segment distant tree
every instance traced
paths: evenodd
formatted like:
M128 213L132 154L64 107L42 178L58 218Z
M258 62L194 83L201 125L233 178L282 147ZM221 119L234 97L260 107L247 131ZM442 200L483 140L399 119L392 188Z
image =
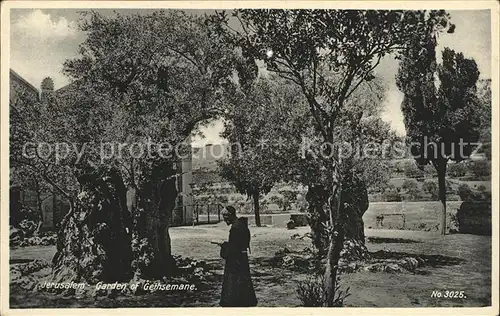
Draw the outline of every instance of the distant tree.
M223 134L229 141L232 147L232 152L230 157L219 162L219 168L221 176L230 181L236 188L239 193L247 195L253 202L256 226L261 226L259 200L262 195L266 195L276 183L284 178L288 169L288 162L297 155L297 146L294 151L293 145L296 144L307 124L303 124L307 119L307 107L296 105L303 101L295 94L292 86L279 78L259 78L255 83L243 87L240 95L232 102L233 106L225 116L226 124ZM292 106L296 110L288 111L288 106ZM295 141L290 137L295 131Z
M407 161L406 164L404 172L405 172L405 176L411 178L419 178L424 176L424 171L417 166L414 161Z
M436 172L435 168L431 165L425 165L423 169L424 174L427 175L432 176L437 175Z
M54 83L52 79L53 78L47 77L43 79L41 85L41 91L40 98L43 100L45 100L50 94L54 92Z
M41 85L41 89L43 90L47 90L52 91L54 90L54 84L53 79L49 77L45 77L42 81Z
M399 192L395 186L393 185L388 185L384 190L382 194L383 200L389 202L399 202L401 201L401 197Z
M464 162L460 162L462 163L458 163L450 164L448 167L448 175L451 177L457 178L465 176L467 172L468 168L466 163Z
M418 182L414 179L405 179L402 185L402 188L409 196L412 201L419 200L422 196L422 191L420 187Z
M458 162L468 158L476 147L480 134L480 118L476 110L480 102L476 94L476 84L479 77L479 72L475 61L464 57L463 53L457 53L449 48L445 48L442 55L442 64L438 65L436 61L436 54L437 34L430 34L423 46L419 44L414 46L403 58L397 76L397 85L404 95L402 106L407 134L407 139L420 145L412 147L414 157L420 165L433 164L438 174L439 195L442 206L441 234L446 234L446 185L445 181L447 164L450 160Z
M26 93L20 93L16 99L10 101L10 110L9 157L11 170L11 181L25 190L32 190L36 196L37 210L40 220L37 229L41 228L43 217L42 203L56 191L68 202L77 194L77 182L72 170L62 161L56 161L54 152L51 153L47 146L39 148L43 150L35 150L38 144L43 143L53 148L54 144L61 141L65 136L63 130L65 125L61 111L57 111Z
M35 170L26 166L20 165L11 169L11 180L17 184L15 185L24 190L29 190L33 192L36 198L36 205L35 209L38 213L39 219L38 225L35 234L39 232L43 224L44 213L43 212L43 205L44 201L48 199L53 197L53 190L52 186L48 184L42 176Z
M296 192L289 190L284 190L280 193L283 194L283 205L282 209L285 213L287 211L291 208L292 202L293 204L296 200L297 196L297 192Z

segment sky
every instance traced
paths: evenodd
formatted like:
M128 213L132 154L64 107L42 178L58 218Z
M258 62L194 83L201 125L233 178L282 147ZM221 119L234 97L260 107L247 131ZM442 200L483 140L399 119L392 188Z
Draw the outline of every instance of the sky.
M10 60L11 68L36 87L40 86L41 81L46 77L53 78L56 90L70 82L61 72L64 61L78 56L78 47L85 39L85 34L77 29L81 10L75 9L11 9L10 52ZM474 58L480 71L480 78L491 78L491 39L490 10L477 10L457 11L449 10L453 22L457 26L453 34L442 33L439 38L438 59L442 50L446 47L461 52L468 58ZM403 117L400 107L403 96L396 86L395 80L398 64L396 60L389 56L384 58L376 70L377 74L386 81L388 89L384 103L383 119L388 122L401 135L405 135ZM205 138L195 138L193 146L219 143L224 141L219 135L223 128L223 122L216 121L201 128ZM116 10L123 14L135 12L144 12L147 10L129 10ZM110 15L113 10L98 10ZM203 10L190 10L197 14Z

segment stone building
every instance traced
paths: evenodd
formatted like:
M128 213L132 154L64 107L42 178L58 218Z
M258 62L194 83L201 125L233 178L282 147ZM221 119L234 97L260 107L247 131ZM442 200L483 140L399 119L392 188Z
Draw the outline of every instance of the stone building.
M53 214L62 214L69 209L68 206L61 197L52 190L52 192L37 192L36 187L33 183L29 185L18 183L15 178L10 178L10 205L11 209L15 209L21 205L23 205L35 210L41 211L43 218L42 228L50 228L54 226L55 219ZM39 100L43 96L38 89L17 73L11 69L9 78L10 84L10 93L9 98L11 106L21 106L16 103L20 94L25 93L29 95L35 100ZM15 171L15 167L11 166L10 171L11 175Z
M36 99L39 99L39 92L37 88L36 88L30 83L14 71L15 70L10 69L10 74L9 78L10 84L10 101L11 103L16 101L20 93L24 91L29 94Z
M194 214L193 210L194 208L194 204L192 188L193 177L192 172L192 158L193 157L189 156L184 158L177 164L177 168L180 172L180 176L177 177L177 192L178 190L177 204L176 208L173 213L172 218L172 225L192 225L194 218Z

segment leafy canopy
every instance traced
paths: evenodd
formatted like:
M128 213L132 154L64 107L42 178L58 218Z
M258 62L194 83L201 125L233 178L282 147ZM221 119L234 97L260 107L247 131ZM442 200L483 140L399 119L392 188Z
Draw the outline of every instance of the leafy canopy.
M317 130L329 142L334 134L334 123L345 102L361 84L374 78L373 71L384 56L391 53L398 53L415 43L422 42L425 37L453 26L448 23L449 15L443 10L432 11L370 10L314 10L242 9L234 11L231 19L239 21L238 28L234 27L226 13L221 12L211 20L216 24L215 30L222 33L230 43L241 48L244 57L254 60L264 60L267 69L298 85L309 105Z
M475 61L464 57L463 53L457 53L449 48L445 48L442 55L442 62L439 66L436 61L434 39L425 52L416 59L411 54L403 59L398 73L397 80L398 87L405 95L402 105L408 140L421 145L413 147L417 161L421 164L451 159L457 162L467 158L477 146L475 142L479 139L481 122L481 117L478 113L479 101L476 91L476 84L479 77L479 72ZM437 147L428 146L432 141ZM423 65L427 65L426 69L422 69Z

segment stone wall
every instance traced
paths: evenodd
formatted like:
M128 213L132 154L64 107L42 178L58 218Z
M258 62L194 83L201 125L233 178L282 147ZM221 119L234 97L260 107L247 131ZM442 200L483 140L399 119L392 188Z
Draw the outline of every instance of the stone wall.
M287 227L286 223L291 219L295 222L295 226L306 226L308 225L306 217L306 213L296 213L292 214L287 213L283 214L260 214L261 224L266 225L277 227ZM247 217L250 225L255 225L255 216L252 214L239 214L239 216Z

